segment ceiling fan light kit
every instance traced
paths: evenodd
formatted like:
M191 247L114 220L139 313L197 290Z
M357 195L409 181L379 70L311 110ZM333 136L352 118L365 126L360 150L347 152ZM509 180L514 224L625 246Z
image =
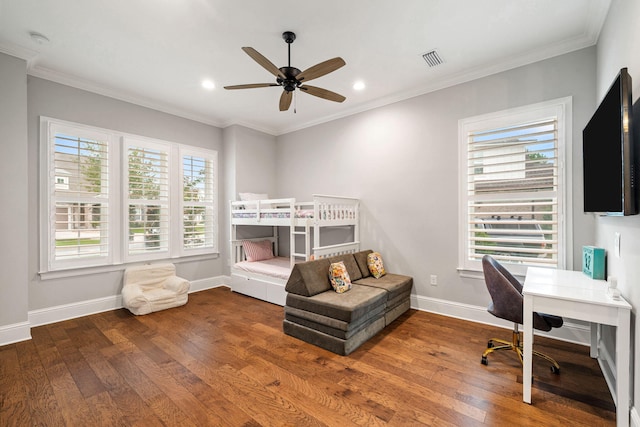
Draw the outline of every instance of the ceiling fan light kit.
M286 31L281 35L288 46L288 66L278 68L270 61L256 50L250 47L243 47L242 50L249 55L252 59L276 77L276 83L262 83L225 86L224 88L229 90L240 89L245 89L278 86L283 87L283 92L280 98L279 107L280 111L287 111L291 104L293 92L297 89L301 91L320 98L336 102L343 102L346 98L341 95L323 88L307 85L306 82L321 77L346 65L345 61L339 57L333 58L315 65L303 71L295 67L291 67L291 44L296 40L296 34L290 31Z

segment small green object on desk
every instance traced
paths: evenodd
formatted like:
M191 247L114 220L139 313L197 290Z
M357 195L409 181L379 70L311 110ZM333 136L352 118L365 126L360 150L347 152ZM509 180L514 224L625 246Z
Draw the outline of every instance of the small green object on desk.
M605 249L592 246L583 246L583 273L592 279L605 280Z

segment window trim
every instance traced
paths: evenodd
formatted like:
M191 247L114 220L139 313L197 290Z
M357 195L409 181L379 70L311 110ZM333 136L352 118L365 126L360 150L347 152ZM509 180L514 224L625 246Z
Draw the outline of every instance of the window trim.
M557 194L559 215L558 222L558 268L572 268L573 249L572 244L572 228L567 226L567 218L571 218L573 213L571 196L572 180L572 97L566 97L462 119L458 123L458 170L459 174L458 229L459 242L458 249L458 270L461 276L468 277L477 277L477 273L482 271L481 262L469 260L467 256L469 242L467 238L468 206L468 136L470 132L511 126L536 120L545 117L556 116L558 123L558 176L559 182ZM522 275L526 273L527 265L509 264L510 271L517 275Z
M39 139L40 145L38 174L39 192L38 196L39 204L39 274L42 280L76 276L123 270L123 264L164 259L171 259L173 263L183 260L205 260L219 257L220 224L217 209L219 205L219 178L218 151L216 150L161 140L48 117L40 116ZM101 138L108 137L109 151L109 186L108 193L109 213L108 228L110 236L116 236L115 240L109 242L109 258L100 262L84 262L76 259L65 263L52 263L54 256L51 247L55 239L51 222L51 205L55 183L55 168L50 168L50 158L52 151L50 136L55 129L66 129L83 137L99 135ZM128 192L125 175L128 171L125 148L126 139L167 146L169 157L169 190L171 195L168 202L169 214L169 250L164 252L159 256L128 257L128 239L124 238L128 223L127 208ZM214 205L213 227L214 235L214 246L197 251L183 251L182 245L175 244L181 239L175 239L176 230L181 237L182 218L173 214L181 205L182 192L180 183L182 178L181 158L179 154L183 150L197 152L213 159Z

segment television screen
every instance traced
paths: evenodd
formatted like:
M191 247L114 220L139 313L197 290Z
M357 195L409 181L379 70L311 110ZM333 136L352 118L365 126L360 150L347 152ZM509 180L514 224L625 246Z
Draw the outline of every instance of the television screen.
M618 75L583 132L584 211L615 215L629 215L637 213L634 174L637 161L635 157L631 130L632 116L631 93L631 78L624 67Z

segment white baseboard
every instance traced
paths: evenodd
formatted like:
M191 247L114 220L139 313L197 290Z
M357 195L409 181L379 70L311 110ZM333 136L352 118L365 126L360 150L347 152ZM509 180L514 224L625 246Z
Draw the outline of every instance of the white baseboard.
M112 296L30 311L28 315L28 322L5 326L0 328L0 345L30 339L30 327L34 327L106 311L122 308L121 294ZM475 306L427 297L411 295L411 308L470 321L493 325L509 329L513 327L509 322L496 318L488 313L485 307ZM590 339L589 328L582 325L565 322L564 326L547 333L539 334L554 338L589 346ZM230 276L219 276L192 281L190 293L196 292L221 286L227 286L231 281Z
M85 301L73 303L36 310L30 311L28 326L34 327L98 313L122 308L122 296L119 294L117 295ZM218 287L230 282L228 275L209 278L191 281L190 293ZM4 340L0 339L0 345L5 344Z
M428 297L411 295L411 307L418 310L425 311L469 321L491 325L513 330L513 323L495 317L488 312L486 307L476 306ZM564 325L560 328L555 328L549 332L545 332L535 331L536 335L544 336L560 340L588 346L590 345L590 328L585 325L573 323L565 319Z
M630 411L630 426L633 427L640 427L640 415L637 410L636 407L632 407Z
M67 304L30 311L28 316L31 327L35 327L89 315L122 308L122 299L121 294L107 297Z
M30 322L20 322L13 324L7 325L0 327L0 346L28 340L32 339L31 338L30 331Z
M191 281L191 287L189 293L197 292L222 286L228 286L231 282L230 276L219 276Z

